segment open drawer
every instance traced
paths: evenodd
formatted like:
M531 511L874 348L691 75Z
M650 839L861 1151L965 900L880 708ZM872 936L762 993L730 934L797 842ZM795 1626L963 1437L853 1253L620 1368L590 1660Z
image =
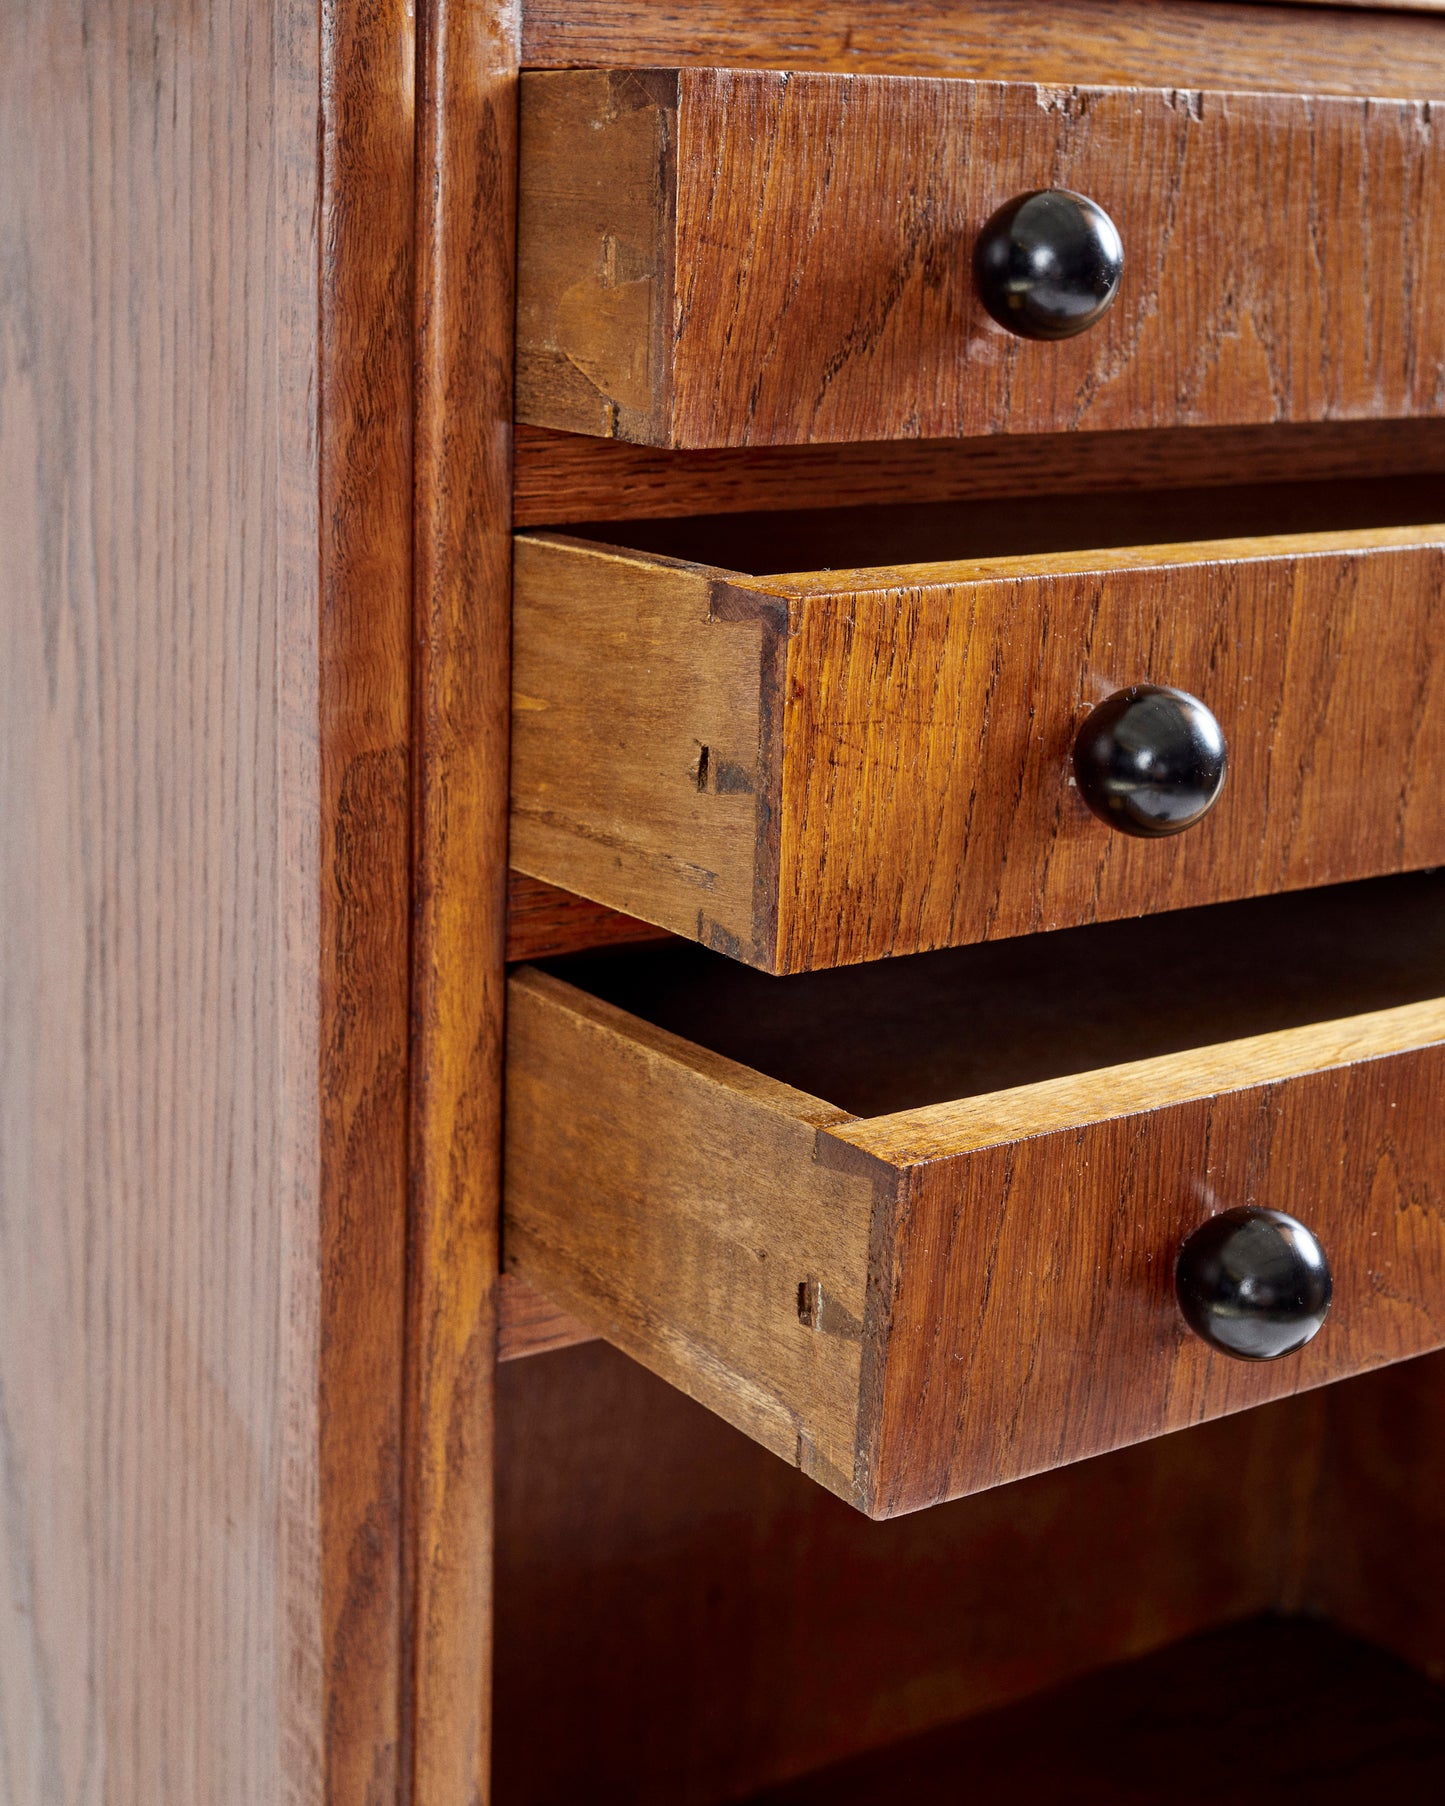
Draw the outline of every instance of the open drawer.
M774 972L790 972L1429 866L1445 857L1445 532L1440 478L1403 481L899 507L629 524L518 537L515 564L511 859L515 868ZM1216 806L1186 832L1149 840L1118 833L1089 810L1074 780L1073 749L1082 725L1104 698L1142 684L1184 691L1208 705L1227 744L1228 774Z
M1441 1346L1445 1324L1445 875L1425 873L777 981L682 945L592 954L514 975L509 998L505 1250L506 1264L617 1345L872 1516L905 1512ZM1243 1206L1285 1211L1318 1237L1333 1273L1334 1305L1315 1340L1281 1360L1244 1362L1219 1353L1185 1325L1173 1289L1180 1245L1208 1219Z

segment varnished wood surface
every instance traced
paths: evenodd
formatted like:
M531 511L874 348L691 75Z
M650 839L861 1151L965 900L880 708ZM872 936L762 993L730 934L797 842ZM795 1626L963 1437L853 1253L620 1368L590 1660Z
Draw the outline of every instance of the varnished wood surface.
M882 1512L918 1507L1005 1474L1036 1472L1078 1452L1092 1452L1440 1346L1445 1339L1445 1240L1430 1094L1445 1078L1441 1050L1376 1059L1369 1043L1330 1051L1365 1063L1221 1093L1230 1081L1218 1073L1213 1098L1129 1116L1127 1096L1093 1108L1120 1112L1111 1122L1063 1129L922 1168L899 1209L900 1238L891 1252L890 1344L874 1463ZM1328 1332L1287 1363L1249 1366L1227 1361L1181 1333L1172 1294L1173 1251L1217 1199L1303 1213L1330 1253L1336 1296ZM1445 1007L1436 1006L1418 1032L1436 1043L1445 1037ZM980 1441L957 1421L963 1399ZM963 1346L943 1325L969 1324ZM1066 1214L1048 1206L1066 1195Z
M1439 528L1387 529L755 577L546 536L518 541L511 859L519 869L773 971L787 972L1430 865L1445 858L1445 816L1433 775L1445 760L1445 635L1437 600L1445 573ZM1177 838L1145 842L1116 834L1089 813L1071 782L1071 744L1090 707L1134 682L1165 683L1203 697L1219 719L1231 750L1227 788L1211 816ZM785 560L793 550L780 534L770 549Z
M1012 1701L1230 1618L1294 1604L1294 1572L1305 1556L1316 1475L1316 1424L1328 1394L1315 1393L892 1523L872 1524L620 1354L599 1344L508 1366L499 1380L497 1799L509 1806L542 1806L582 1797L603 1806L707 1806Z
M540 425L678 448L1434 415L1445 383L1445 295L1429 275L1445 228L1445 154L1430 127L1429 103L1143 88L1046 87L910 77L687 68L651 71L537 71L525 77L518 253L517 418ZM1053 345L1020 340L989 319L974 293L968 248L989 215L1012 195L1054 185L1086 192L1115 218L1127 252L1118 302L1090 332Z
M513 517L518 527L649 517L1057 494L1251 483L1263 484L1445 472L1445 421L1425 419L1180 430L1002 436L970 440L819 446L752 447L683 453L533 427L517 428Z
M1030 977L1001 969L988 949L970 963L990 976L977 992L956 992L941 967L932 1006L897 1015L875 968L832 976L858 1006L851 1025L798 1017L798 1037L847 1042L857 1074L829 1090L857 1119L790 1085L786 1062L754 1068L705 1049L713 1027L701 992L682 998L704 1046L531 969L513 981L508 1122L507 1264L567 1309L773 1450L875 1515L889 1516L1427 1350L1445 1339L1445 1245L1430 1099L1443 1074L1437 887L1418 881L1180 917L1152 927L1131 968L1128 929L1076 933ZM1180 1241L1211 1212L1245 1201L1300 1213L1324 1240L1335 1273L1336 1307L1324 1334L1288 1363L1229 1363L1184 1332L1169 1279ZM994 1091L976 1076L957 1100L877 1114L897 1076L893 1044L917 1046L915 1084L950 1083L941 1044L960 1041L959 1062L1031 1060L1055 1073ZM679 963L617 956L579 969L625 995L628 972ZM771 1027L743 1005L742 1035L767 1040ZM1221 1045L1190 1044L1213 1010Z
M1351 1806L1362 1799L1427 1799L1445 1790L1445 1691L1386 1653L1308 1619L1266 1619L1232 1626L1083 1680L975 1722L958 1725L755 1795L749 1806L883 1806L904 1797L920 1806L952 1806L963 1774L980 1798L1064 1799L1090 1806L1275 1806L1287 1799Z
M391 1801L398 1759L400 1404L406 1012L410 50L406 8L273 2L168 14L137 5L8 7L1 32L0 507L6 635L0 1013L0 1424L5 1634L0 1639L0 1794L17 1805Z
M745 9L723 0L529 0L523 20L523 61L528 68L686 64L913 73L1054 84L1145 85L1439 98L1445 54L1437 21L1409 14L1438 7L1382 7L1367 16L1348 6L1325 13L1307 5L1297 11L1208 0L978 0L964 8L948 0L881 0L864 10L846 0L764 0Z
M320 984L320 1344L317 1373L326 1720L325 1798L331 1806L388 1801L402 1786L404 1723L402 1444L404 1403L409 993L412 445L413 16L407 0L329 8L321 38L322 241L320 314L318 559L322 581L317 625L320 812L301 828L319 835L322 866L317 948ZM180 213L171 229L190 230Z
M816 580L836 601L803 610L788 656L787 695L805 695L816 740L808 746L785 726L778 938L784 968L1268 892L1438 863L1445 854L1445 812L1437 809L1434 775L1445 763L1445 640L1437 632L1445 556L1438 530L1402 530L1090 557L1062 554L1006 565L953 589L943 569L881 575ZM1139 842L1096 827L1068 777L1072 738L1090 706L1137 681L1166 683L1206 698L1224 728L1231 759L1225 793L1209 817L1173 842ZM831 829L855 810L863 826L840 847ZM907 711L931 724L915 739ZM903 877L917 855L929 869Z
M510 575L510 336L518 17L512 5L431 0L420 9L416 507L415 910L412 947L413 1057L409 1438L412 1660L408 1695L412 1740L404 1798L420 1806L470 1806L489 1797L493 1455L506 891L506 796Z

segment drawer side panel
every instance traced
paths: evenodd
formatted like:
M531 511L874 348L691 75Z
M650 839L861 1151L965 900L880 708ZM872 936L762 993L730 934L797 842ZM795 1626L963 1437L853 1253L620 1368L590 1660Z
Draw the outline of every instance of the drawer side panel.
M520 83L515 417L593 436L646 440L670 411L676 75L669 70L530 72Z
M844 1113L678 1041L543 975L525 971L509 986L504 1251L506 1266L634 1358L842 1496L852 1497L870 1227L877 1194L897 1181L893 1170L818 1133Z
M729 597L724 573L568 541L523 536L515 547L510 860L515 869L755 964L771 965L775 935L777 784L777 685L770 681L785 607L769 598Z

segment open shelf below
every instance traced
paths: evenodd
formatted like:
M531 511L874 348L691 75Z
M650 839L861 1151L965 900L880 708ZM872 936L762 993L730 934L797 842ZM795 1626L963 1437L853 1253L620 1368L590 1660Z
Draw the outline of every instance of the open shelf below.
M1265 1616L1179 1642L1146 1657L1103 1670L1012 1706L844 1762L752 1797L749 1806L878 1806L906 1799L913 1806L953 1806L957 1800L1068 1800L1071 1806L1159 1806L1278 1806L1281 1801L1308 1800L1312 1806L1445 1798L1445 1690L1379 1648L1311 1619Z

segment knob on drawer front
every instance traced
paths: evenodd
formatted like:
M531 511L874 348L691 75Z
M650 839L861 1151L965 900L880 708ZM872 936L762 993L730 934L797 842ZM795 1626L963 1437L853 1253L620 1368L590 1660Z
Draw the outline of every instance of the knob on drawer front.
M1075 781L1087 807L1111 826L1136 838L1174 835L1199 821L1214 806L1223 788L1227 767L1227 747L1219 723L1203 702L1183 691L1141 684L1113 694L1091 711L1076 736L1073 754Z
M1060 188L1029 192L1008 202L985 223L974 248L974 274L981 302L995 321L1018 336L1038 340L1061 340L1083 332L1103 317L1115 300L1123 272L1123 248L1119 233L1106 212L1089 198Z
M1180 1309L1189 1327L1213 1348L1241 1360L1271 1360L1295 1352L1311 1340L1323 1324L1331 1303L1332 1279L1325 1253L1315 1236L1294 1217L1272 1210L1250 1207L1224 1212L1205 1223L1185 1241L1176 1264L1175 1287Z

